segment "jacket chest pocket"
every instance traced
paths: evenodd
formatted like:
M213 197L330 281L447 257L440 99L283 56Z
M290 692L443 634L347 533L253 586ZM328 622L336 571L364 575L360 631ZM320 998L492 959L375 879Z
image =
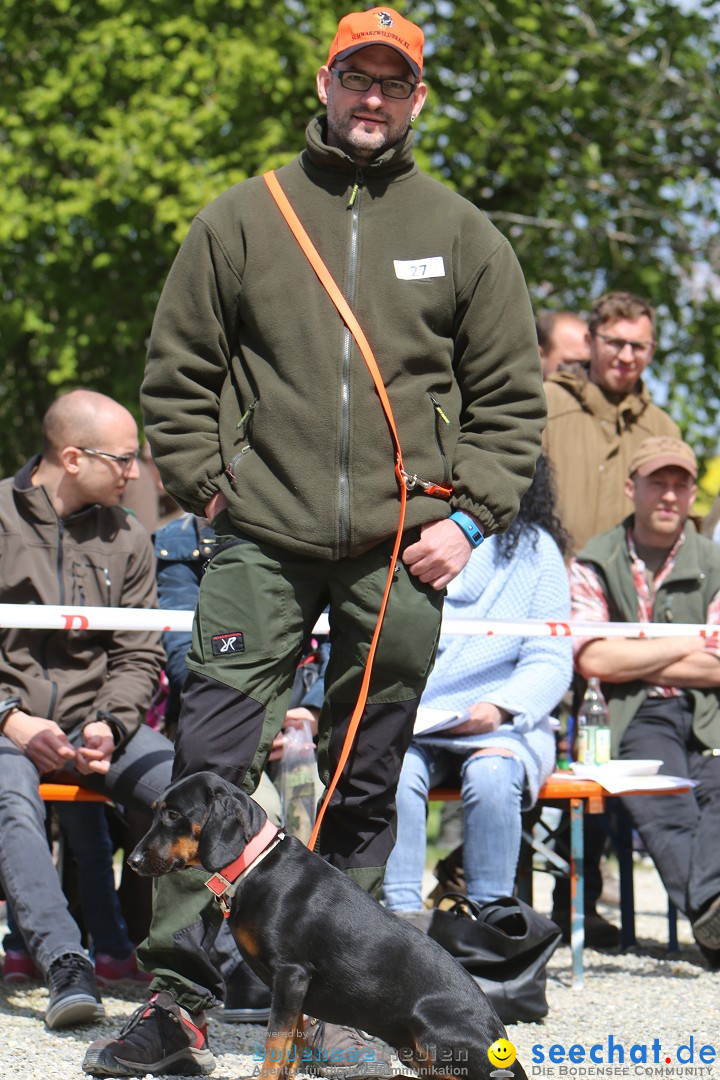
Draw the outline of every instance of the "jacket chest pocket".
M73 606L112 606L112 581L109 566L94 564L88 560L73 560L71 570L71 592L70 601Z

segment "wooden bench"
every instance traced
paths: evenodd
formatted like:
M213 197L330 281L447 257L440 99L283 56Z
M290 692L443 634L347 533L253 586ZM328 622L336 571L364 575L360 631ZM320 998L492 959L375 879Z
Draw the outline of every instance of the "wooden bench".
M50 783L41 783L39 787L41 798L46 802L65 802L69 801L76 802L98 802L111 803L110 799L105 795L77 785Z
M104 794L73 784L62 784L49 782L39 784L40 794L44 802L50 804L58 802L91 803L104 803L112 806L112 800ZM59 878L63 882L66 852L64 833L60 829L59 837L54 857Z
M594 781L556 772L543 785L538 794L538 803L568 809L570 816L570 860L569 864L551 848L524 831L523 838L532 850L539 850L549 861L570 877L572 981L573 988L582 988L584 983L583 960L584 932L584 841L583 818L585 813L594 814L605 812L609 799L613 799L602 786ZM632 850L629 824L625 818L624 831L618 850L620 874L621 943L624 948L635 943L634 928L634 894L632 870ZM529 869L519 868L519 894L528 902L532 903L532 864ZM434 788L429 793L430 800L447 801L458 801L462 798L458 788ZM670 946L677 943L672 908L670 914ZM634 791L622 794L647 795L668 793L660 788L653 791ZM690 785L686 788L672 788L673 792L688 791Z

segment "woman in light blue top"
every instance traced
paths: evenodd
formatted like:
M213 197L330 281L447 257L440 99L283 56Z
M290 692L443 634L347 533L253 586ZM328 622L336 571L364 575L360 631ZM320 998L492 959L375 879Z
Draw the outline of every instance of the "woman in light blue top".
M429 718L432 710L457 713L460 723L435 734L416 735L405 758L397 794L397 841L386 870L384 900L395 911L416 912L422 910L422 883L426 846L426 807L429 788L444 784L461 786L464 815L464 866L468 896L482 903L512 894L521 840L521 811L531 807L555 763L555 740L550 716L570 684L572 673L571 640L546 636L442 636L436 663L423 696L420 717ZM554 512L554 494L548 462L541 456L533 482L522 501L518 517L506 534L488 538L472 555L466 567L449 586L444 611L447 619L529 619L568 620L570 612L569 581L563 559L568 540Z

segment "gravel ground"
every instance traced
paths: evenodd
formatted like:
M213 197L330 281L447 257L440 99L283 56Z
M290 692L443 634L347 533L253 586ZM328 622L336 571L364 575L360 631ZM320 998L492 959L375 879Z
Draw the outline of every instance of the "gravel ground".
M548 986L549 1015L542 1023L513 1025L507 1030L529 1077L662 1076L712 1078L716 1069L702 1064L697 1054L703 1044L720 1048L716 975L708 970L693 943L688 922L679 918L680 953L670 956L667 952L666 896L653 869L641 863L635 873L637 948L625 954L585 950L585 989L572 990L570 949L561 945L550 962ZM143 991L132 986L104 993L107 1020L90 1028L53 1034L42 1024L47 997L44 988L11 989L0 983L0 1077L41 1077L53 1080L78 1080L82 1077L81 1062L88 1043L99 1036L115 1034L143 997ZM256 1065L252 1051L262 1038L262 1028L251 1025L227 1025L210 1017L210 1045L217 1059L214 1080L231 1080L251 1076ZM622 1066L616 1053L613 1068L590 1064L576 1065L547 1064L547 1053L550 1045L590 1047L597 1043L606 1062L609 1037L625 1048ZM549 912L549 877L535 874L535 903L539 910ZM629 1064L630 1048L639 1044L648 1046L647 1064ZM694 1040L694 1066L678 1064L678 1048L689 1045ZM618 923L617 906L605 905L602 912ZM658 1064L654 1064L652 1043L657 1038L662 1049ZM533 1064L541 1052L531 1048L541 1045L545 1051L545 1064Z

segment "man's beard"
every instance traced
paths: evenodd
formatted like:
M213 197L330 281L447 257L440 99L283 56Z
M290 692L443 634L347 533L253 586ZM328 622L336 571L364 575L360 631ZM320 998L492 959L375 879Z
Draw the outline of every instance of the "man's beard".
M362 119L355 117L354 112L347 110L342 117L328 103L328 141L342 150L351 158L375 159L386 150L400 142L407 133L409 122L406 118L394 119L383 112L373 113L373 118L384 122L382 126L375 131L361 131Z

